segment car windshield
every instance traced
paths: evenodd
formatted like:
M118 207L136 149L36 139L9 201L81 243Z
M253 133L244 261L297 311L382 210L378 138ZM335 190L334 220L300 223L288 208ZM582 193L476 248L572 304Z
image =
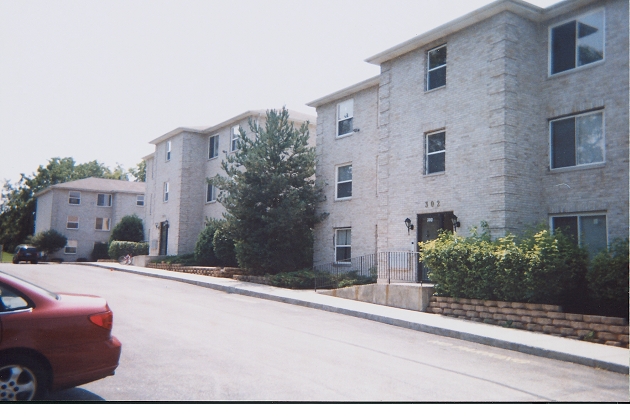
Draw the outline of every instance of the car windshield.
M59 300L60 296L42 287L20 278L14 277L16 276L11 276L11 280L12 279L18 282L22 283L29 288L39 292L47 295L54 299Z

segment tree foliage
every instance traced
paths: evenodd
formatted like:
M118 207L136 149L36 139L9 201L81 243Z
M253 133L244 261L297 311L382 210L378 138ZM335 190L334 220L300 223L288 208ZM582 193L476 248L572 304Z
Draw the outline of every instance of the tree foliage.
M51 254L62 248L66 245L67 241L67 237L60 233L55 230L51 229L51 230L44 231L37 234L32 240L32 244L40 251L42 251L47 254Z
M124 216L120 221L113 229L110 238L109 242L117 241L138 242L144 241L143 222L137 215L133 214L133 215Z
M307 122L296 128L289 120L289 114L285 108L267 111L265 126L261 127L250 118L249 124L253 137L249 138L241 127L236 152L229 155L221 164L227 176L218 176L212 179L213 184L221 190L218 200L225 206L227 223L230 235L234 241L236 254L239 265L256 273L277 273L283 271L293 271L308 267L312 264L313 241L312 229L321 218L316 213L316 204L321 200L322 190L315 183L315 150L308 146L309 135Z
M36 172L29 176L22 174L19 181L15 184L5 181L0 194L0 242L9 248L16 246L24 241L34 230L34 226L36 207L36 201L34 194L56 184L92 177L128 180L127 171L119 164L112 170L96 160L81 164L77 164L72 157L60 158L56 157L49 160L45 166L41 165L37 168Z
M135 168L131 168L129 169L129 173L134 177L134 181L137 182L146 182L146 161L142 160L139 164L137 164Z

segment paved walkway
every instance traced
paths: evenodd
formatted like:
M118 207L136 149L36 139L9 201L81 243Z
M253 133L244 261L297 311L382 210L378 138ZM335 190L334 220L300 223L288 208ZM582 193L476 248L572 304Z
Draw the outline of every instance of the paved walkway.
M483 344L548 358L571 362L625 374L629 374L630 351L626 349L508 328L430 314L323 295L310 290L292 290L228 279L139 267L122 265L115 263L80 263L108 269L133 273L192 284L229 293L234 293L348 315L424 332Z

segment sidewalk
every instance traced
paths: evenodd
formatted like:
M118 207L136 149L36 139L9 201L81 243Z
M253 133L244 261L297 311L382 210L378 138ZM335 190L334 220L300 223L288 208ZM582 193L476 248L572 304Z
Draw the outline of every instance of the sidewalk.
M118 271L129 272L169 280L182 282L230 293L234 293L348 315L437 335L449 337L553 359L571 362L625 374L629 374L630 351L626 349L530 332L522 330L512 329L430 314L323 295L310 290L292 290L222 278L182 273L109 263L81 263L81 265L89 265Z

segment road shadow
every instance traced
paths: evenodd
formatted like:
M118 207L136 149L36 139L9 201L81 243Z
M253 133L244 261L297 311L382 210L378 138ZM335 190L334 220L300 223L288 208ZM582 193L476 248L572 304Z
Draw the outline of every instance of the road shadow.
M49 394L43 401L107 401L100 396L82 388L72 388L69 389L58 391Z

